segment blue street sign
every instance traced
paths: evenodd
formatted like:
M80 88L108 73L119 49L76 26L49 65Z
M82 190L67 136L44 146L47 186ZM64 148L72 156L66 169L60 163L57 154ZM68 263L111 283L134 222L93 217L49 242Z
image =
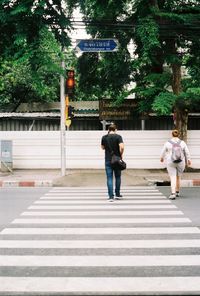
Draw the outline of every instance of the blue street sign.
M77 43L76 48L84 52L110 52L117 51L118 49L118 41L115 39L87 39L83 40L78 40Z

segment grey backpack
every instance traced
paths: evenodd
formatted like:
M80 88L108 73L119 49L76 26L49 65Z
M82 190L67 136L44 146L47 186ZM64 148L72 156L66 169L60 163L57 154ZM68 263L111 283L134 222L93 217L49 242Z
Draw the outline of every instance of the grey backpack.
M172 145L172 154L171 156L172 162L176 163L180 163L184 158L184 155L183 150L180 144L181 144L181 140L177 141L179 142L174 142L170 140L169 139L169 143L173 144Z

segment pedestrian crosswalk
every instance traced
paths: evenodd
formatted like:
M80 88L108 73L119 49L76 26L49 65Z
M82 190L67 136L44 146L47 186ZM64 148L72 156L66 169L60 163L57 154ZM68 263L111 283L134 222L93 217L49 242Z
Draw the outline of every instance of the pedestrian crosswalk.
M123 199L109 203L106 197L106 188L80 187L71 187L53 188L30 206L6 228L0 232L0 295L122 295L200 295L200 229L194 226L190 219L184 215L173 202L169 200L154 187L147 187L123 187Z

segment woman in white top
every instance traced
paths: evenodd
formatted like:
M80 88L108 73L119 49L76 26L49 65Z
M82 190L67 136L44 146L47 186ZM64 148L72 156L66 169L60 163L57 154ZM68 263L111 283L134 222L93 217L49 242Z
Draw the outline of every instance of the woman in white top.
M172 138L164 144L161 154L161 156L160 161L163 162L165 157L166 158L167 170L170 177L171 185L171 194L169 197L170 199L174 199L179 196L180 186L180 178L185 168L186 164L189 166L191 165L190 153L187 146L185 142L180 140L179 138L179 134L178 130L173 130L172 133ZM184 156L180 162L174 162L172 158L173 157L172 153L173 149L172 150L174 142L180 146Z

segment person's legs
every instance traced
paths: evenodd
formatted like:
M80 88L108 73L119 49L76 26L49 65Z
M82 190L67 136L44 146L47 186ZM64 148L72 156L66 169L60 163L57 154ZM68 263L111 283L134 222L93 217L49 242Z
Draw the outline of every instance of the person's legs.
M171 186L171 193L169 197L171 199L175 199L176 195L176 177L177 173L176 166L175 167L174 163L168 163L167 166L167 170L170 178Z
M114 170L115 178L115 193L117 197L120 197L121 180L121 170Z
M114 197L113 190L113 169L111 167L110 162L106 162L105 165L107 180L107 185L109 198L113 198Z
M171 185L171 193L174 194L175 194L176 190L176 176L175 175L171 175L170 177Z
M178 174L176 177L176 192L180 192L180 177Z
M177 165L177 170L176 185L176 195L177 197L180 196L180 187L181 175L183 174L185 167L185 162L183 161Z

